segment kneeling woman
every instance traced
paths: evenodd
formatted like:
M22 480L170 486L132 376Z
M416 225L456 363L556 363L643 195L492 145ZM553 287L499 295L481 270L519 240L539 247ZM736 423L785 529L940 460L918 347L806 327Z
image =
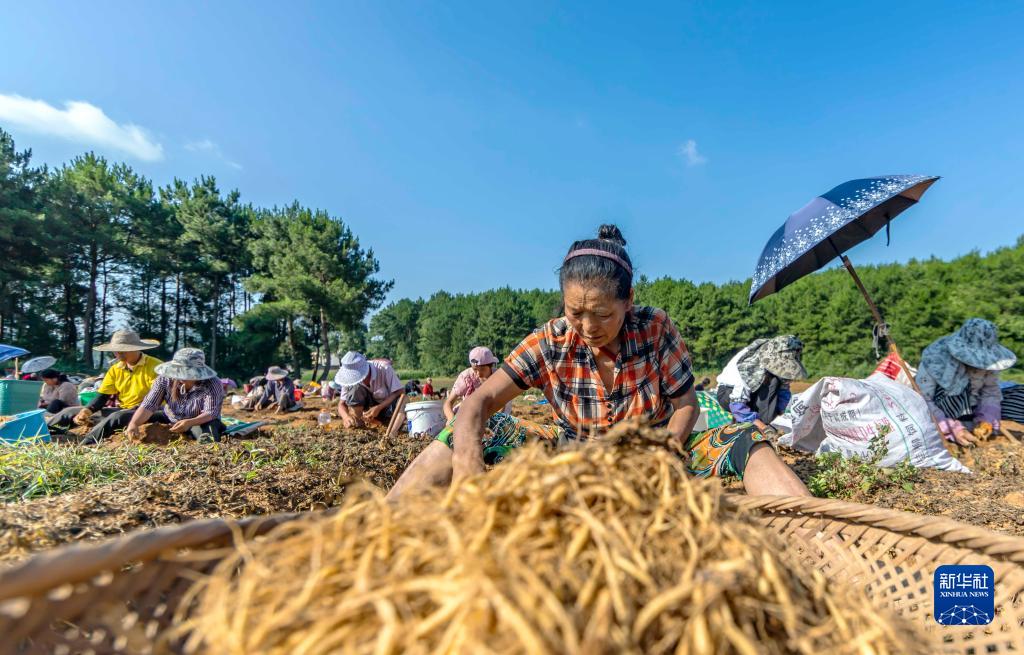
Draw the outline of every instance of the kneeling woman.
M125 432L130 436L140 436L141 426L147 423L158 423L169 424L172 432L190 435L200 441L219 441L224 427L220 420L224 391L215 371L206 365L203 351L193 348L182 348L175 353L171 361L158 365L155 370L158 375L150 391L132 418Z
M463 401L479 388L495 371L499 362L490 349L483 346L477 346L472 349L469 354L470 367L462 371L457 377L443 404L443 411L448 421L454 419L459 403ZM511 412L511 402L502 410L506 413Z
M1014 366L1018 357L999 342L997 328L992 322L979 318L971 318L954 334L942 337L925 348L916 380L945 438L964 446L974 445L978 439L963 423L968 421L975 430L983 423L988 423L988 431L999 431L1003 396L999 382L1000 372Z
M80 406L77 386L68 379L67 375L53 369L47 369L38 374L44 384L41 390L38 407L44 409L50 414L56 414L69 407Z
M691 471L699 475L734 475L742 479L749 494L807 495L807 490L796 476L778 457L762 432L750 424L731 425L693 435L691 431L699 415L688 351L673 323L663 310L633 305L632 266L618 228L602 225L598 239L575 242L566 255L559 276L566 316L548 322L515 347L501 368L461 405L455 424L453 450L440 441L431 443L407 470L392 491L392 498L409 488L425 484L444 484L455 478L483 471L487 419L529 386L541 389L556 415L558 437L573 438L603 431L620 421L642 417L671 431L672 438L688 452Z

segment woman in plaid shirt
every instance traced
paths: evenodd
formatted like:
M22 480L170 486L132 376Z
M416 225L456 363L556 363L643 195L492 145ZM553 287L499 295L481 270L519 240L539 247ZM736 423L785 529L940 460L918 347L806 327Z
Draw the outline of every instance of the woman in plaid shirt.
M548 322L523 340L493 375L462 404L454 425L454 437L432 443L409 467L392 491L392 498L413 486L448 483L451 479L484 471L484 453L494 449L488 442L501 434L485 438L485 431L499 416L502 427L520 421L496 412L530 386L542 390L555 414L558 437L577 438L600 432L625 419L645 417L654 425L667 428L689 454L688 469L697 476L736 475L750 494L809 495L805 486L777 455L762 432L750 423L739 423L691 435L699 413L688 349L667 314L659 309L633 305L632 268L620 230L614 226L601 226L597 239L574 242L564 260L559 276L566 316ZM526 436L545 433L540 430L519 429L519 442Z

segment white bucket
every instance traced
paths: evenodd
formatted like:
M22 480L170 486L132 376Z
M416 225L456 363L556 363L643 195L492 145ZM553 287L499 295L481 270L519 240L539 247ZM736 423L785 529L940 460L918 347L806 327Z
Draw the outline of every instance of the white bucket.
M408 403L405 407L407 422L407 429L410 434L426 433L434 437L444 428L446 421L443 411L443 401L424 401L422 402Z

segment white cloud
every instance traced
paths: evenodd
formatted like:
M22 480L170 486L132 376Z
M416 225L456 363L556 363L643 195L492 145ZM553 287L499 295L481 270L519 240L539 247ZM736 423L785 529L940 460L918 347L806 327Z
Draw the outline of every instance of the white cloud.
M216 144L212 141L208 139L205 139L201 141L189 142L185 144L185 149L194 152L215 152L219 150Z
M203 153L209 154L219 159L231 167L237 170L241 170L243 166L238 163L227 158L222 151L218 144L207 138L199 141L192 141L185 144L185 149L192 152Z
M692 139L688 139L684 144L679 147L679 155L684 158L687 166L694 166L703 164L708 161L706 157L699 153L696 141Z
M129 154L143 161L158 161L163 159L163 146L151 138L145 129L130 123L118 124L106 115L103 110L89 103L80 101L66 101L63 109L59 109L42 100L35 100L17 95L0 94L0 122L36 133L59 138L99 148L109 148Z

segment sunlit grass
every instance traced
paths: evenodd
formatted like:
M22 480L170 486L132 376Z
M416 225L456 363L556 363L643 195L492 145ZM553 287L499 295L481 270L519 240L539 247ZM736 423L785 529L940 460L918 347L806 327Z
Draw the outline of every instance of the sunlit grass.
M86 486L107 483L126 478L150 475L164 469L166 460L156 457L154 447L145 445L125 445L112 448L72 445L55 446L41 441L0 447L0 502L14 502L65 493Z

